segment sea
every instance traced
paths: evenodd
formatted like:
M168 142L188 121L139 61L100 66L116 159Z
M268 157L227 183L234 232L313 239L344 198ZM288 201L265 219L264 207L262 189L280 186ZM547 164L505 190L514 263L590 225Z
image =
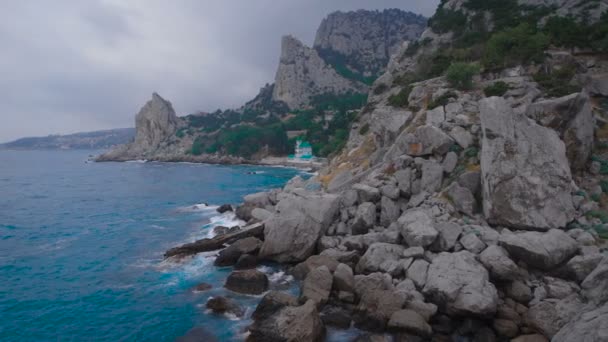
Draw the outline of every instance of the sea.
M222 341L242 341L249 321L248 317L262 296L243 296L224 290L223 285L232 268L213 267L214 253L204 253L183 262L165 261L162 254L169 248L213 235L213 227L241 225L232 213L220 214L215 211L220 204L239 204L245 195L280 187L301 171L288 168L249 166L224 166L182 163L131 162L121 163L87 163L88 157L100 151L63 151L0 151L0 341L174 341L194 327L202 327ZM211 314L204 305L210 297L222 295L237 301L247 312L242 318ZM278 265L264 264L258 267L268 274L273 288L297 294L299 284ZM214 288L207 292L194 292L193 287L202 282L211 284ZM330 331L330 340L344 340L347 335Z

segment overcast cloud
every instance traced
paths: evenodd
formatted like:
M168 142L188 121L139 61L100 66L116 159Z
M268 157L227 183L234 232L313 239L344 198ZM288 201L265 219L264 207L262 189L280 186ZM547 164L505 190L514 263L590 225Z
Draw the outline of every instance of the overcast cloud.
M0 57L0 100L1 106L0 142L24 136L42 135L134 126L134 115L155 91L173 103L178 115L239 106L256 95L260 87L273 81L279 56L281 35L292 34L311 46L317 28L324 16L336 10L400 8L428 16L432 15L439 0L178 0L172 1L150 0L24 0L4 2L0 14L0 43L3 48Z

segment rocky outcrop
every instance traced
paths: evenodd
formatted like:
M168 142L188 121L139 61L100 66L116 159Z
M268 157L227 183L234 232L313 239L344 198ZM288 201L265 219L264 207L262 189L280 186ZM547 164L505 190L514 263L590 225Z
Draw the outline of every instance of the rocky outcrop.
M275 78L275 85L273 91L273 100L283 102L291 109L304 108L310 104L311 97L327 93L342 94L350 92L356 93L368 91L364 84L347 79L339 74L319 56L316 50L308 47L292 36L286 36L282 38L280 63Z
M277 213L266 220L264 233L265 239L260 252L260 257L282 262L296 262L303 261L313 253L318 239L324 234L338 211L340 199L338 195L302 193L297 195L293 194L286 195L276 206Z
M571 193L572 178L564 144L553 130L540 126L524 116L514 112L503 98L493 97L480 101L480 111L483 141L482 142L481 165L483 193L483 209L486 217L491 223L522 229L546 230L556 227L564 227L574 218L574 210Z
M115 160L122 161L136 159L145 159L154 155L156 151L174 135L179 124L179 120L171 104L156 93L154 93L151 100L146 103L140 110L135 119L136 134L134 142L126 145L121 146L114 150L102 155L97 158L98 161Z
M374 75L385 68L391 55L395 54L404 41L410 41L418 38L426 26L427 19L422 16L396 9L389 9L380 12L361 10L353 12L336 12L331 14L323 20L317 32L314 47L323 54L345 56L347 67L361 74Z
M314 301L310 300L303 305L298 307L297 306L279 305L280 309L276 310L276 307L263 315L254 316L254 324L249 327L250 334L247 338L247 342L280 341L302 341L321 342L324 336L325 330L324 326L321 320Z

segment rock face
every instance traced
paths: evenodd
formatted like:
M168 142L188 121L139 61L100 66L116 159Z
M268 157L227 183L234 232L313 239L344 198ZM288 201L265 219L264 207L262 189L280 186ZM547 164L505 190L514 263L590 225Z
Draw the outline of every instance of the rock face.
M323 340L325 330L314 301L310 300L300 307L289 306L285 306L274 313L262 316L262 319L256 319L253 325L249 327L250 335L246 340L250 342L277 341L304 341L319 342Z
M481 163L484 213L489 222L522 229L546 230L557 227L563 227L574 218L574 209L570 192L572 179L564 144L553 130L540 126L524 116L514 112L504 99L496 97L481 100L480 110L483 140L482 144Z
M293 194L285 197L276 205L277 213L267 219L264 232L265 239L259 254L261 258L271 259L280 262L300 262L309 257L314 251L317 241L325 232L338 211L340 200L339 196L329 194L317 195L313 194L297 195Z
M443 308L450 314L491 315L496 312L498 301L497 290L489 280L488 271L476 260L474 255L466 251L454 253L442 253L437 256L429 267L425 286L423 290L424 294L432 298L434 303Z
M343 94L349 92L366 92L368 88L364 84L349 80L341 76L319 56L316 50L308 47L292 36L285 36L282 40L280 63L275 78L275 86L273 92L273 101L283 101L290 109L304 108L309 104L312 96L327 93Z
M390 56L397 52L403 41L410 41L418 38L426 26L427 19L419 15L395 9L389 9L381 12L360 10L355 12L336 12L331 14L323 20L317 32L314 47L322 54L348 56L346 67L363 74L376 74L387 66Z
M156 93L153 93L152 98L140 110L135 119L136 133L134 142L120 147L105 154L98 157L98 161L111 160L120 160L145 159L148 155L152 155L164 143L175 134L179 123L179 120L170 102L164 99Z
M572 239L569 235L560 230L553 229L545 233L535 232L529 232L509 234L502 234L500 237L500 243L514 258L522 261L533 267L543 270L549 270L566 261L576 253L578 248L576 241Z
M574 169L582 169L590 157L593 148L594 138L594 121L591 106L591 102L589 96L585 93L577 93L563 97L537 102L530 105L526 111L526 115L542 125L556 130L561 136L566 146L567 155L570 162L570 166Z

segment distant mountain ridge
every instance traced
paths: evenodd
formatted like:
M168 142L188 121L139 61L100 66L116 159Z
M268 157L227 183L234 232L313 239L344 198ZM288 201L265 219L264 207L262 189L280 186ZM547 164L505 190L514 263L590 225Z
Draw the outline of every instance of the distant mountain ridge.
M6 143L0 145L0 149L19 149L23 150L42 149L105 149L131 142L135 136L135 128L120 128L115 129L86 132L82 132L65 135L51 135L44 137L25 137Z

